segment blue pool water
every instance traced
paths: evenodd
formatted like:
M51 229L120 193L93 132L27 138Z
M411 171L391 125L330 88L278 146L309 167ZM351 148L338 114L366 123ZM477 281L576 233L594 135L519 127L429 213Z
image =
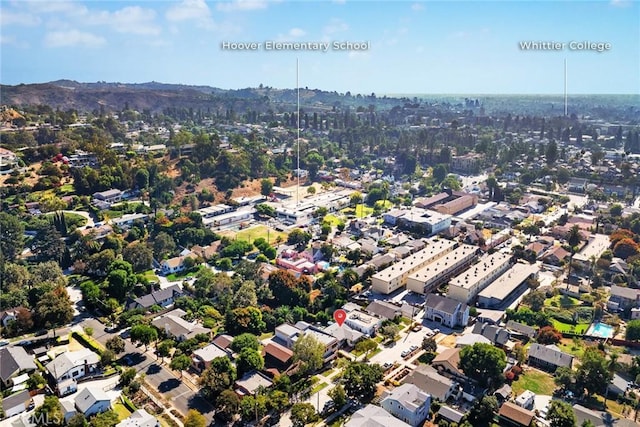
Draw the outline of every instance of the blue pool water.
M593 324L587 333L587 335L604 338L609 338L613 337L614 331L614 327L603 323L597 323Z

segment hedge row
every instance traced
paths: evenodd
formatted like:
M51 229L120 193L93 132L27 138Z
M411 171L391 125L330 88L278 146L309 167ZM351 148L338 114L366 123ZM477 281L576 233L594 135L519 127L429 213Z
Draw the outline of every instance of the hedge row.
M92 338L83 334L76 332L72 332L72 337L81 343L81 344L95 352L99 355L102 355L104 348L102 345Z

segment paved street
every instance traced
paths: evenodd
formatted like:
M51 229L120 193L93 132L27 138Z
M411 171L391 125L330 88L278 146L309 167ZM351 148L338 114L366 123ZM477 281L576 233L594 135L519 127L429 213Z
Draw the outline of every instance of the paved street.
M146 382L155 389L181 413L186 415L189 409L196 409L205 415L210 423L213 418L213 408L205 399L191 389L178 378L166 367L160 363L152 353L152 348L144 354L144 346L137 347L126 338L125 343L125 351L119 356L123 357L129 355L134 363L133 367L137 369L140 374L144 373ZM118 334L104 332L105 326L95 319L89 318L81 322L82 327L88 326L94 329L93 337L104 346L107 340Z

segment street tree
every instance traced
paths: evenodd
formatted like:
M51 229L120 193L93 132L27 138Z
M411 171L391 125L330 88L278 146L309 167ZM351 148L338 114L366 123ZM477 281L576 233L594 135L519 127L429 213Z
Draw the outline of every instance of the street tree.
M202 374L199 379L199 383L205 396L210 399L215 399L223 390L228 389L232 386L237 377L236 370L228 357L218 357L213 359L210 365Z
M338 384L328 392L329 397L333 400L336 408L342 408L347 402L347 396L344 387L340 384Z
M205 417L198 411L194 409L190 409L187 414L185 418L183 423L184 427L205 427L207 423Z
M158 335L157 331L154 327L147 325L143 324L139 324L132 327L130 331L130 336L131 340L135 342L139 342L145 345L145 350L147 349L148 345L158 339Z
M22 251L24 246L24 226L17 216L4 212L0 212L0 230L3 230L0 234L0 252L3 256L5 261L14 261Z
M546 418L549 423L550 427L575 427L577 423L577 420L573 409L569 403L555 399L551 401Z
M186 354L181 354L171 359L170 366L171 369L180 371L180 378L182 378L183 372L185 370L191 365L191 359Z
M370 352L374 350L378 347L378 343L374 340L370 339L359 340L355 347L356 352L361 353L365 355L365 360L368 360L368 356Z
M379 365L359 362L355 362L349 364L344 371L342 379L346 394L350 397L363 402L369 401L374 396L376 389L376 384L383 379L383 368Z
M240 408L240 400L238 396L234 391L229 389L224 389L218 396L215 403L216 415L221 417L225 421L230 422L233 418L238 412Z
M305 402L304 403L300 402L293 405L291 409L291 420L294 427L303 427L308 424L316 421L320 418L314 407L311 403Z
M121 337L116 335L108 340L107 340L105 345L107 349L111 350L112 351L116 354L118 354L122 353L125 349L125 342Z

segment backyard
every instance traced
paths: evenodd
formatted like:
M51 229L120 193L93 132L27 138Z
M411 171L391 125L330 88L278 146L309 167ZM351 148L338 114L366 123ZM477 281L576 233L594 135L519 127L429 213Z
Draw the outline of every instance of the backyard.
M228 230L218 233L224 236L228 237L233 240L239 240L253 242L257 239L260 238L268 239L269 244L273 245L281 242L285 242L287 238L287 233L277 231L265 225L257 225L257 226L238 231Z
M520 394L525 390L529 390L536 394L545 395L552 395L556 387L553 378L550 374L532 368L528 368L523 374L521 374L518 380L513 382L511 386L514 394L516 396Z

